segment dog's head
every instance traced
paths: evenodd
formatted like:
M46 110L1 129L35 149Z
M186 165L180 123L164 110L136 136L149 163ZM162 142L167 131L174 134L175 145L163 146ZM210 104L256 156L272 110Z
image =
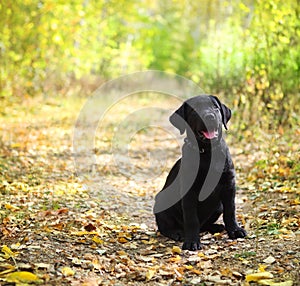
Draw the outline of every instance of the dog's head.
M179 129L181 135L187 130L187 137L193 136L204 143L214 142L221 139L222 134L222 123L227 131L227 123L231 117L231 111L228 107L221 103L219 99L215 96L210 95L208 96L204 95L202 96L197 96L187 100L170 116L170 121L175 127ZM191 131L194 134L190 134Z

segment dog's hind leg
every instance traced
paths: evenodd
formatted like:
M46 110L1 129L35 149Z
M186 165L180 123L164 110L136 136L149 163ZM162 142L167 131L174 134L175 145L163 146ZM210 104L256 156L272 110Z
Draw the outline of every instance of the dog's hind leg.
M220 204L217 209L209 218L203 225L200 230L200 232L206 232L206 231L212 234L217 233L223 232L225 230L225 226L222 224L217 224L215 223L223 212L223 207L221 203Z
M156 214L156 224L157 222L159 232L163 235L172 239L176 241L183 241L184 239L184 235L182 218L182 214L175 209L174 208L172 213L171 213L167 210L163 212Z

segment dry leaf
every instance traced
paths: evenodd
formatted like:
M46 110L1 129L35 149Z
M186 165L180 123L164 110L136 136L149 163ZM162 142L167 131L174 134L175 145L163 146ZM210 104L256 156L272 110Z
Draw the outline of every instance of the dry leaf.
M275 262L277 260L272 256L271 256L267 257L267 258L262 261L267 264L271 264Z
M125 243L129 241L124 237L119 237L118 240L118 242L123 243Z
M155 269L149 269L147 273L146 274L146 280L151 280L154 275L155 275L156 271Z
M172 262L176 262L175 263L180 261L181 259L182 258L178 255L177 255L173 257L171 257L167 260L172 263Z
M88 235L92 234L97 235L97 232L93 231L89 232L90 231L75 231L71 232L72 235L81 236Z
M69 267L64 267L61 269L61 273L65 276L73 276L75 273L76 272Z
M37 269L50 269L51 265L47 263L36 263L34 264Z
M208 269L213 268L213 264L211 260L207 260L209 261L202 261L197 264L197 266L201 268L202 269Z
M92 223L88 223L90 224L84 226L84 229L89 232L91 232L96 230L96 225L95 227Z
M12 272L17 269L16 268L16 267L12 265L8 264L2 264L1 262L1 268L7 268L7 269L0 272L0 276L1 276L8 273Z
M218 275L214 276L209 276L207 277L209 281L216 283L219 285L221 284L224 285L230 285L232 282L232 280L228 279L224 280L226 279L223 279Z

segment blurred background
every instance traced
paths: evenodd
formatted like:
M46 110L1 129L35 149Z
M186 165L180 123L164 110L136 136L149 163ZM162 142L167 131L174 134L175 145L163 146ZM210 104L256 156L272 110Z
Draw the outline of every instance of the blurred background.
M274 280L267 280L273 285L299 285L299 250L295 241L300 238L300 117L299 71L300 59L300 0L80 0L0 0L0 239L3 244L0 262L0 284L10 285L27 271L35 272L47 285L196 285L222 283L228 285L240 285L246 274L266 269L274 274ZM221 236L205 239L204 254L195 261L170 250L174 246L161 240L153 232L156 228L152 211L155 195L162 187L169 171L180 154L180 145L183 141L177 130L173 132L167 117L181 104L181 100L191 96L189 84L219 97L233 112L225 137L233 157L237 175L237 217L252 238L234 245ZM144 80L142 71L155 70L167 76L154 80ZM169 78L181 78L175 82Z
M239 127L244 129L255 124L267 129L285 125L292 126L298 123L299 106L300 22L299 18L300 10L299 0L233 0L229 1L215 0L188 1L180 0L86 0L60 1L54 0L7 0L0 3L0 95L1 101L9 99L19 100L40 95L44 97L61 96L88 95L103 82L128 73L150 69L176 73L194 81L207 93L213 93L225 98L234 110L239 109Z

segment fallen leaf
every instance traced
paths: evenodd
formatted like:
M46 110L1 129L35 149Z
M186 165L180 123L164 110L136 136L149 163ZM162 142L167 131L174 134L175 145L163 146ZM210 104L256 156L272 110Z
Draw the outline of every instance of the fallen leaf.
M175 253L180 254L181 252L181 248L177 246L173 246L172 251L172 253Z
M73 235L80 236L82 236L91 234L95 234L96 236L97 232L91 231L93 232L85 231L74 231L70 233Z
M243 276L242 274L236 271L232 271L233 276L240 278L244 277Z
M123 243L125 243L129 241L124 237L119 237L118 240L118 242Z
M65 276L73 276L75 273L76 272L69 267L64 267L61 269L61 273Z
M82 260L78 259L80 258L74 257L72 260L72 264L76 266L80 266L82 264Z
M19 207L14 206L9 204L5 204L5 208L8 210L14 211L19 210Z
M108 250L102 249L97 249L96 252L101 255L105 254L107 251Z
M260 264L258 270L260 272L265 272L265 271L267 267L268 266Z
M172 263L172 262L176 262L175 263L180 261L181 259L182 258L178 255L175 256L168 259L168 261Z
M18 253L16 251L16 253L11 250L7 245L3 245L2 247L2 251L4 254L5 255L1 255L6 259L7 259L11 257L15 257Z
M202 261L197 264L197 266L201 268L202 269L208 269L213 268L213 264L211 260L207 260L209 261Z
M93 224L89 223L88 225L84 226L84 229L89 232L97 230L96 229L96 228Z
M0 272L0 276L1 276L8 273L12 272L17 269L16 268L16 267L12 265L8 264L2 264L1 262L1 268L7 268L7 269Z
M97 236L94 236L92 240L97 244L102 244L105 242Z
M146 274L146 280L151 280L154 275L155 275L156 271L155 269L149 269L147 273Z
M225 285L229 285L233 282L231 281L233 280L227 279L226 280L221 278L221 277L217 275L215 276L208 276L207 279L212 282L216 283L220 285L221 284Z
M74 285L87 286L96 286L101 285L101 279L99 278L89 278L85 280L83 281L85 282L78 282L78 284L74 284Z
M34 264L37 269L50 269L51 265L47 263L36 263Z
M153 262L151 261L155 260L155 258L147 256L138 256L137 259L139 259L140 261L149 262Z
M30 272L22 271L18 272L16 272L8 274L5 278L5 279L7 282L22 283L27 283L39 281L41 280L34 274Z
M193 266L191 265L185 265L185 267L184 265L185 269L189 270L193 269Z
M272 256L271 256L267 257L267 258L262 261L267 264L271 264L275 262L277 260Z
M12 250L16 250L20 249L21 245L19 242L18 243L12 244L11 243L11 248Z
M196 269L192 269L191 272L196 274L199 275L202 273L200 270Z
M254 273L246 275L246 280L247 282L254 281L260 281L258 280L273 278L273 275L269 272L265 272L267 271L263 272Z
M193 278L190 282L191 284L196 285L200 285L201 281L201 278L199 277L195 277L197 278Z
M63 209L59 209L55 211L57 215L63 214L67 214L69 212L68 208L61 208Z
M117 254L120 256L127 256L127 253L125 251L121 250L116 252L118 253Z

